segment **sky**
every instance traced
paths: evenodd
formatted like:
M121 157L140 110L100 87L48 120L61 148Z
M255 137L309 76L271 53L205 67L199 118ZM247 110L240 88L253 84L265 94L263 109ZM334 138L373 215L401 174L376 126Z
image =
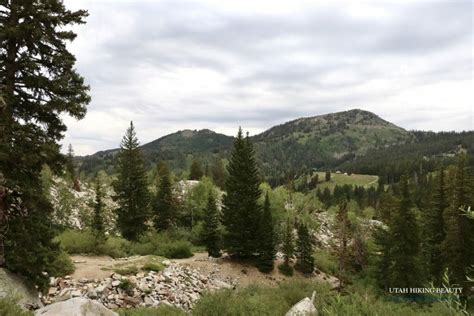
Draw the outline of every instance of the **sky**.
M76 68L90 86L92 99L86 117L80 121L64 116L68 129L63 145L72 144L77 155L84 155L116 147L132 119L140 142L145 143L178 130L206 128L233 136L240 125L252 135L293 119L358 108L370 111L395 124L410 130L457 131L474 129L473 48L473 3L469 0L423 1L363 1L247 0L231 1L213 0L191 1L173 0L155 1L133 0L64 0L66 7L73 9L88 9L87 24L73 27L79 37L68 46L77 59Z

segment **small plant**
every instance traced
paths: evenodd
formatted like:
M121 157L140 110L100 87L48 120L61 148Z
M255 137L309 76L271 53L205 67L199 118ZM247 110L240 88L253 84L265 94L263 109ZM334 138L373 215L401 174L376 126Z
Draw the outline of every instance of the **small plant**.
M127 279L123 279L118 286L121 289L128 292L135 288L135 284L129 280Z
M122 268L114 269L114 272L121 275L133 275L138 273L139 271L139 269L135 266L127 266Z
M284 263L283 263L279 265L278 264L278 268L281 274L288 276L292 276L294 272L294 271L293 267Z
M153 271L158 272L163 270L164 268L164 266L162 264L152 263L149 262L142 266L144 267L140 268L144 271Z

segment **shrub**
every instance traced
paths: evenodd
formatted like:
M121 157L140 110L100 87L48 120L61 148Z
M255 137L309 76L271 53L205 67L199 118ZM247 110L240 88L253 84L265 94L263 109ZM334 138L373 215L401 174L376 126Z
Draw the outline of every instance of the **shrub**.
M63 251L60 252L60 253L48 267L50 275L57 276L55 277L69 275L73 273L75 269L75 267L70 257Z
M317 249L314 256L315 258L315 266L320 270L328 274L335 275L338 271L338 266L337 261L334 257L333 255L326 251L321 249Z
M283 263L279 265L278 264L278 268L280 272L281 273L287 276L292 276L294 271L293 267L284 263Z
M89 231L65 230L64 232L57 236L57 238L60 242L63 248L67 253L72 254L79 254L94 253L96 246L96 242L95 237L93 233Z
M129 280L127 279L123 279L118 286L121 289L125 291L129 291L135 288L135 284Z
M114 269L114 273L115 272L121 275L133 275L137 273L138 273L139 269L135 266L127 266L122 268Z
M178 240L179 241L170 242L159 246L155 254L156 255L165 256L163 257L174 259L184 258L188 258L193 256L193 254L191 250L191 245L190 243L186 241Z
M7 297L5 298L0 298L0 315L5 316L33 316L33 312L23 310L18 304L17 306L17 299L12 297Z
M142 268L140 268L144 271L153 271L158 272L163 270L164 268L165 267L161 264L148 262L149 263L144 264Z
M122 238L116 237L108 237L104 242L97 245L93 252L94 254L101 255L106 255L110 256L114 258L118 258L127 256L130 251L130 242Z

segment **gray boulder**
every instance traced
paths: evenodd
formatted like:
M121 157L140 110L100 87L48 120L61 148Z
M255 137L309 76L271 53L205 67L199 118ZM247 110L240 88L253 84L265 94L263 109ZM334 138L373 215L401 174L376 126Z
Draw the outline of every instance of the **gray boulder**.
M35 311L35 316L62 316L66 315L71 316L118 316L118 314L108 309L99 303L95 301L85 298L81 297L77 297L65 301L52 304Z
M35 308L43 306L39 298L39 294L34 287L30 286L25 280L18 276L5 269L0 268L0 298L10 297L19 298L18 304L25 308Z
M312 295L311 300L307 297L303 299L293 306L285 315L286 316L317 316L318 312L313 303L315 298L315 292L313 292Z

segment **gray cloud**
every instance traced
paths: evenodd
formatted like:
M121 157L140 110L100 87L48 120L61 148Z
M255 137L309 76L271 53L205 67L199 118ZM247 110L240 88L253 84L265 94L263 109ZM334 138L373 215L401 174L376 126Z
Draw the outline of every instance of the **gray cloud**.
M255 133L279 123L303 116L315 115L358 107L370 110L406 128L415 129L455 130L472 129L472 42L472 3L468 1L421 2L400 4L375 2L369 5L355 5L344 2L327 5L306 4L297 10L298 0L292 10L272 10L230 9L209 1L128 1L122 2L67 0L66 5L76 8L87 8L90 12L88 23L77 28L79 38L70 46L78 59L78 68L92 88L93 99L87 118L80 122L67 121L70 128L64 143L72 142L81 154L109 148L112 143L118 143L129 120L135 120L142 143L183 128L209 128L226 133L233 133L239 124ZM444 121L438 122L441 113Z

